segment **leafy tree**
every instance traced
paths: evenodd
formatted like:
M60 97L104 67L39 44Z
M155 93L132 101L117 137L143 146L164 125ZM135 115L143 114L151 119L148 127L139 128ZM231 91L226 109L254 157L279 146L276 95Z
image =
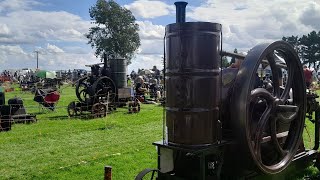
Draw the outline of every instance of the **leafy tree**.
M139 28L138 24L135 22L135 18L132 14L130 10L122 7L112 0L97 0L96 4L89 9L91 19L96 26L89 29L89 34L88 32L85 36L89 39L88 43L95 49L95 55L103 59L104 55L108 58L115 58L120 56L127 59L129 64L131 59L136 51L140 45L140 40L138 32Z
M293 36L289 37L284 37L281 39L291 44L294 48L298 54L302 62L304 62L303 56L302 55L304 51L304 49L301 45L300 42L300 38L297 36Z
M284 37L281 39L291 44L291 46L292 44L294 48L297 48L299 45L299 37L297 36L293 36L289 37Z
M222 62L221 66L222 68L226 68L230 66L228 65L230 65L226 56L223 56L222 58Z
M313 31L307 35L303 35L300 39L300 45L302 46L303 52L301 57L303 58L304 62L305 63L309 63L309 68L312 63L313 67L316 67L316 62L319 61L320 49L320 32L318 33L317 33L314 31Z
M235 63L235 57L232 57L231 60L230 64ZM238 53L238 51L235 47L234 52L234 53Z
M286 41L293 45L295 50L297 51L300 58L303 64L309 64L309 68L312 64L314 68L317 68L316 64L318 63L319 65L320 55L320 30L317 34L314 30L307 35L303 35L302 37L295 36L287 37L283 37L282 40Z

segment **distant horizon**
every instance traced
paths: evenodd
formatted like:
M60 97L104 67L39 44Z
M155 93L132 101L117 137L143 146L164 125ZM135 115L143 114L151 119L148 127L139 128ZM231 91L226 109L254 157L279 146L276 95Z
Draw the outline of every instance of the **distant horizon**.
M74 0L0 0L0 70L27 67L36 67L36 56L34 51L39 51L39 67L47 70L64 69L85 69L85 64L91 64L100 62L84 35L92 26L89 14L89 8L95 4L96 0L78 1L75 6ZM198 21L214 22L221 23L223 28L223 50L232 52L235 47L240 52L245 52L262 42L272 42L280 39L284 36L299 36L307 34L313 30L320 31L320 2L316 1L305 2L292 0L280 1L272 0L262 3L258 0L241 0L237 1L225 0L199 0L197 1L189 1L186 12L186 20L191 22ZM141 41L141 46L128 68L128 73L139 68L150 69L154 66L162 67L163 45L165 26L175 22L175 8L173 0L156 1L142 0L115 0L122 6L130 10L136 18L140 28L139 34Z

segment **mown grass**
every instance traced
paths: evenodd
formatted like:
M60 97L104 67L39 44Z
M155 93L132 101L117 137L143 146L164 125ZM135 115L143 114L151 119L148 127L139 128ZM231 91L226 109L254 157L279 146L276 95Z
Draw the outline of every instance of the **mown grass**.
M14 124L10 132L0 132L0 179L72 179L103 179L104 166L109 165L113 167L112 172L114 180L127 180L132 179L143 169L149 167L156 167L157 156L155 147L151 143L162 139L162 119L163 111L161 107L156 105L142 105L142 109L140 113L136 114L127 114L127 109L118 107L117 111L110 114L105 118L91 119L67 118L66 106L72 101L76 99L73 87L62 87L61 98L54 112L40 108L38 104L33 101L33 95L29 92L24 92L18 91L6 93L6 100L17 95L23 99L28 112L37 114L38 123L29 124ZM315 167L310 167L290 179L303 179L307 177L317 178L319 172ZM304 140L310 146L313 144L310 139L308 135L304 132ZM312 124L308 122L308 128L310 136L314 136Z
M120 109L104 118L84 120L86 119L68 119L67 114L66 107L68 103L75 99L73 88L67 88L62 91L61 99L57 105L56 111L52 112L40 109L37 103L33 102L33 94L26 92L16 92L6 93L6 99L17 95L23 99L29 113L37 113L38 122L33 124L14 124L10 132L4 132L0 133L0 179L103 179L104 165L111 165L113 168L113 179L134 179L135 175L144 168L149 167L156 167L156 152L155 147L150 144L162 138L162 108L156 105L143 105L141 113L135 114L127 114L127 109Z

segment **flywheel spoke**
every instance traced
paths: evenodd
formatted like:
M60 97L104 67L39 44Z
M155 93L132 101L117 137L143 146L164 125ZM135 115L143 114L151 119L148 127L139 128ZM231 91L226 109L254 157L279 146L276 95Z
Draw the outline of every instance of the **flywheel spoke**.
M269 62L271 68L273 79L273 91L274 91L273 93L275 97L279 97L280 96L280 92L279 75L279 69L276 64L274 51L271 52L271 53L267 55L267 58Z
M265 99L267 103L267 106L263 113L258 121L257 127L256 127L253 141L254 145L254 150L257 157L257 159L261 160L261 144L264 134L266 125L268 124L271 114L273 110L273 106L275 98L265 89L263 88L258 88L251 91L251 102L256 102L254 101L258 98Z
M276 118L272 117L274 118L271 118L270 124L271 130L270 128L271 132L271 140L274 146L276 151L277 151L281 158L283 158L288 152L288 151L283 149L280 144L278 140L277 133L276 122Z
M294 68L292 64L287 64L287 68L288 76L287 82L285 88L280 97L280 99L283 103L284 102L289 98L290 98L289 96L290 90L292 87L292 86L294 79L293 77L294 73Z

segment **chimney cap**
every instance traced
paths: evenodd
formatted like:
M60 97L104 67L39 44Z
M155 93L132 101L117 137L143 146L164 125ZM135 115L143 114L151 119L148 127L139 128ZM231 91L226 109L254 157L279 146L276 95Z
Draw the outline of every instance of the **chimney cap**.
M184 4L182 5L187 5L188 3L189 2L182 1L178 1L173 4L177 5L182 4L180 5Z

